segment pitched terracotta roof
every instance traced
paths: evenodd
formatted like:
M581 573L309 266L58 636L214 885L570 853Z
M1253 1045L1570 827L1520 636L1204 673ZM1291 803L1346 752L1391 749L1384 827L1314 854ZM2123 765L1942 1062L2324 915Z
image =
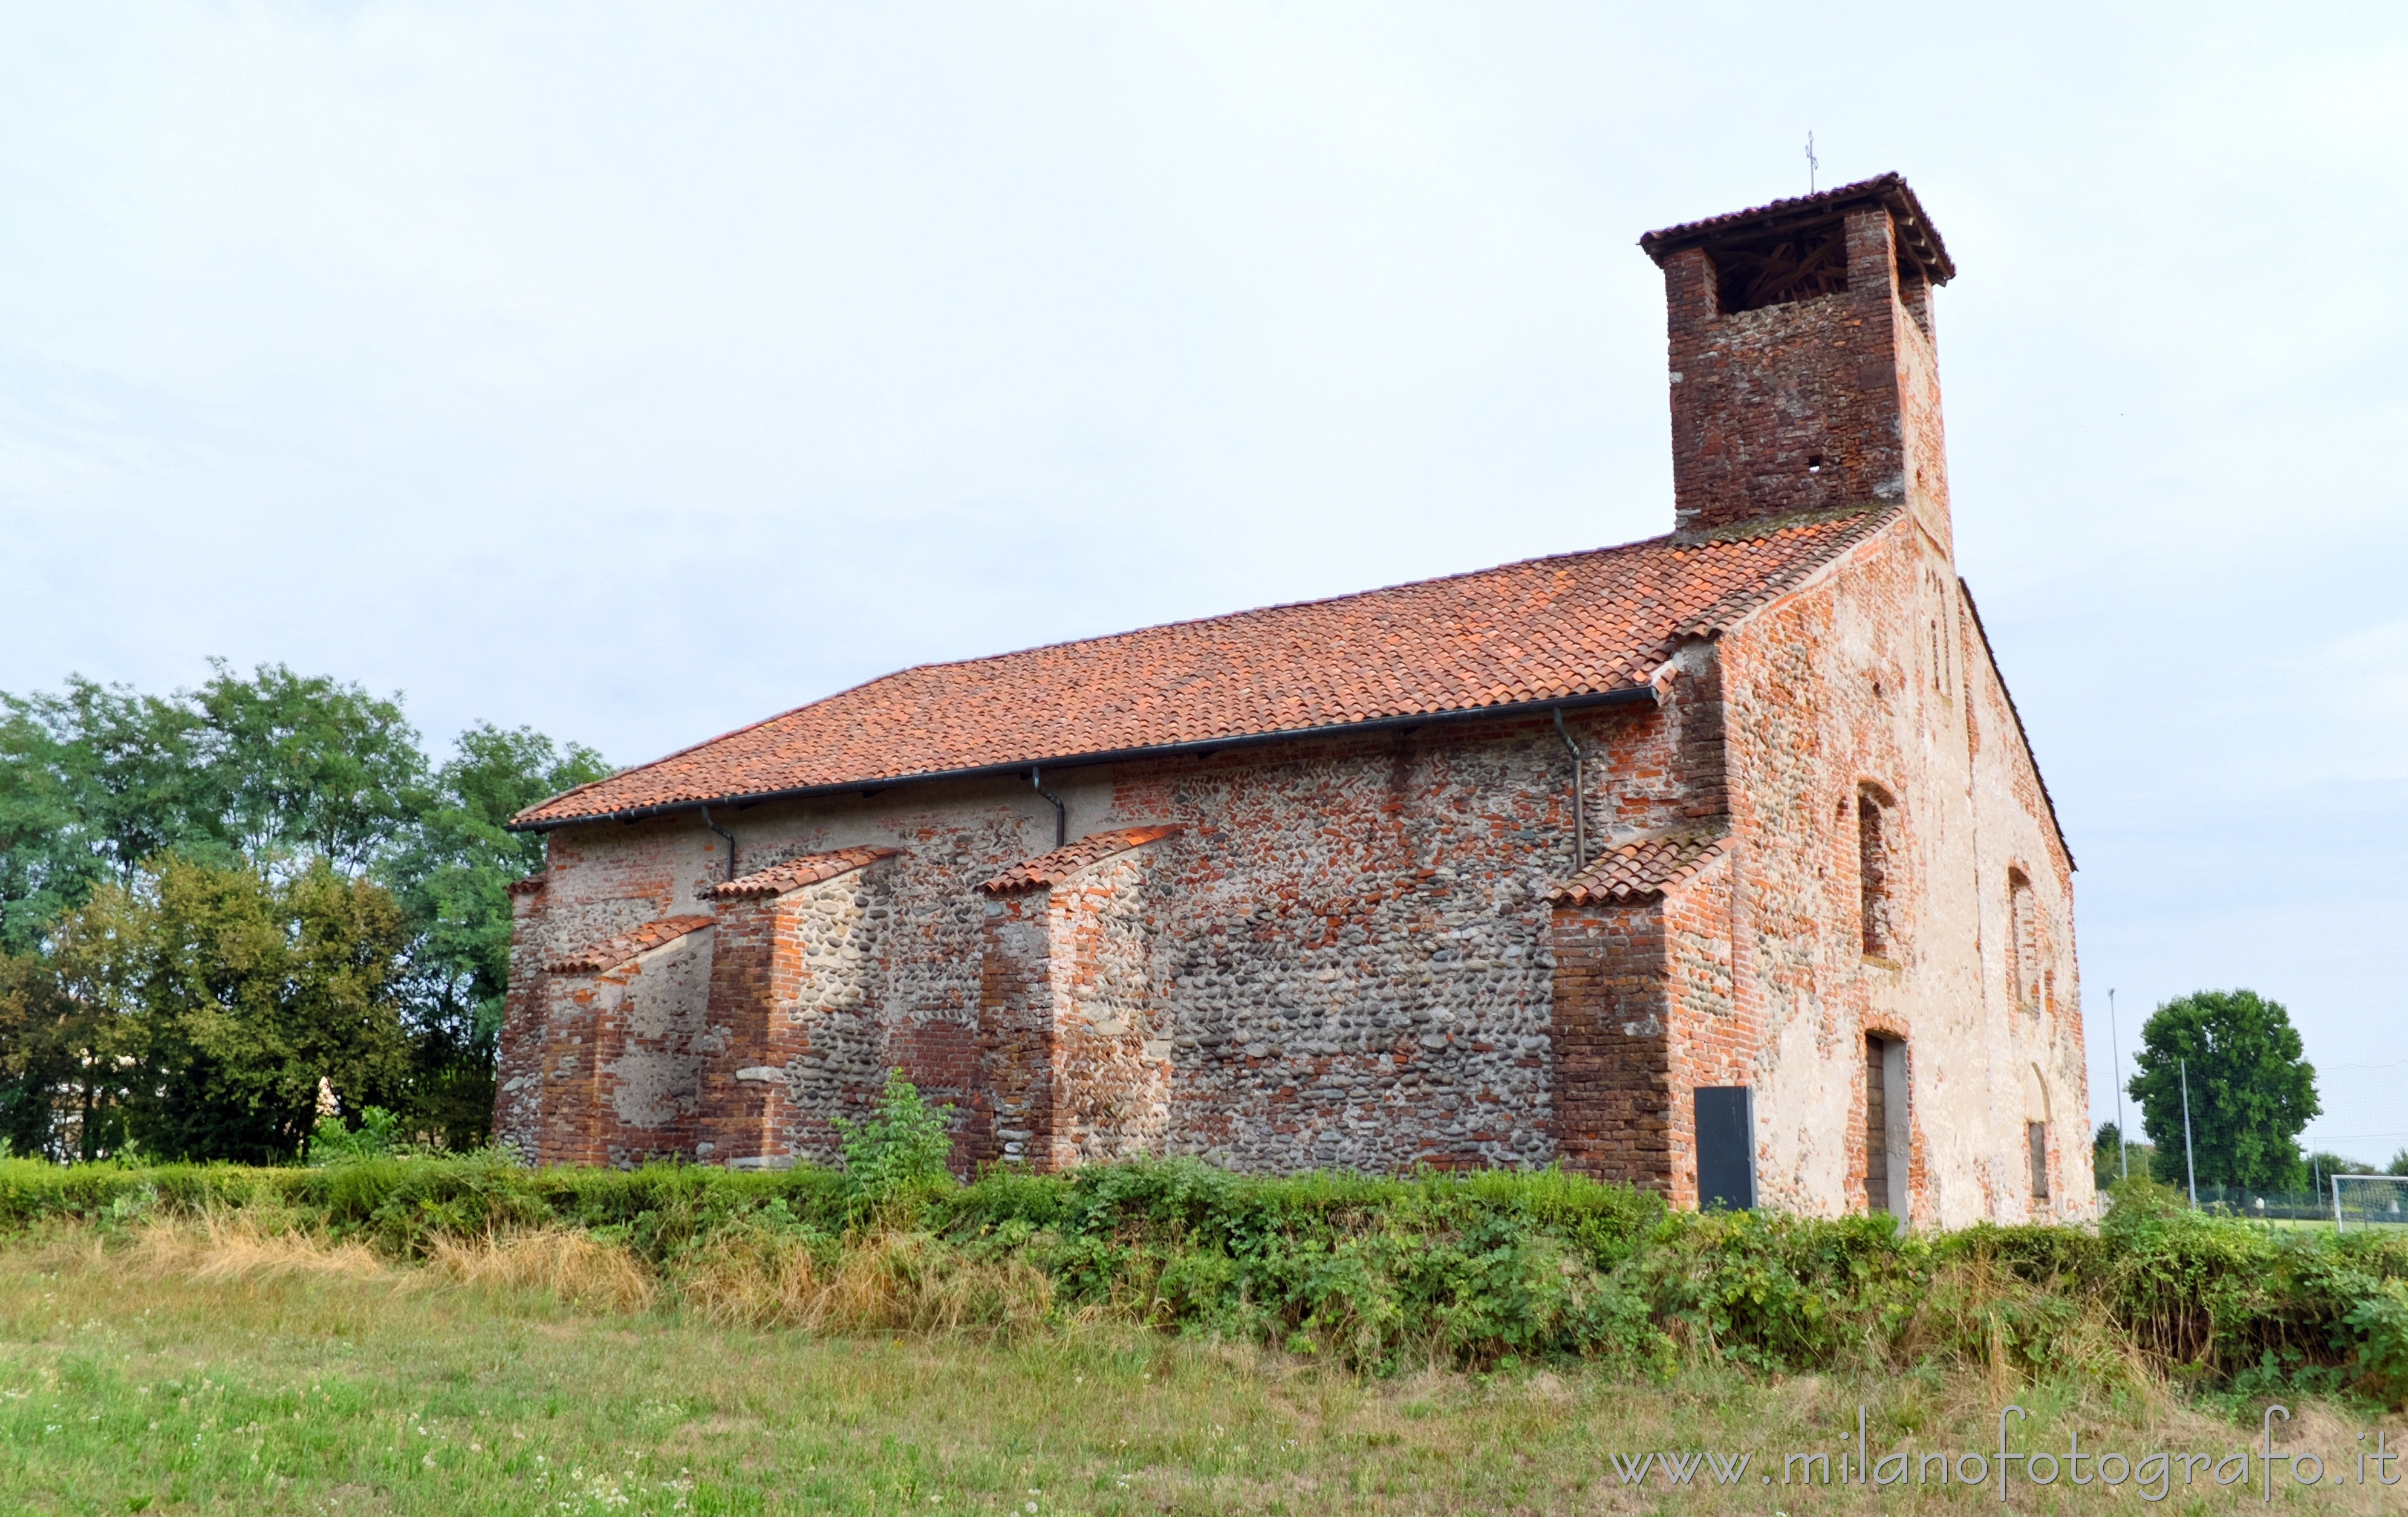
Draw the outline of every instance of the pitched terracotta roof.
M1933 284L1945 284L1956 272L1939 234L1902 175L1892 172L1804 196L1772 201L1763 206L1664 228L1641 236L1639 245L1660 265L1670 254L1683 249L1761 234L1774 234L1823 220L1865 203L1879 203L1891 211L1899 248Z
M969 661L909 668L565 794L520 813L513 826L539 829L579 821L642 815L695 805L870 786L934 775L991 772L1102 755L1638 692L1684 637L1714 634L1781 594L1888 521L1894 509L1757 525L1709 542L1659 538L1314 602L1287 605Z
M997 894L1050 886L1096 862L1184 831L1184 824L1171 823L1112 829L1091 834L1055 850L1031 858L980 884L977 889Z
M892 847L874 846L849 848L800 856L713 887L704 893L708 898L725 900L771 896L833 879L885 858L896 856L903 851Z
M1660 894L1691 877L1728 845L1727 823L1725 820L1699 826L1663 832L1623 844L1590 864L1580 875L1549 892L1552 903L1580 906L1624 902Z
M712 925L715 919L708 915L685 915L657 920L588 948L553 960L544 966L552 973L597 973L614 969L642 954L694 932Z

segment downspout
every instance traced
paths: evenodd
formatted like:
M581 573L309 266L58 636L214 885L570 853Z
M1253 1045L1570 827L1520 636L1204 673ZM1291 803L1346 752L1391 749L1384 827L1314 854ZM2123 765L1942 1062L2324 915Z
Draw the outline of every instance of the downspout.
M1555 724L1559 737L1573 760L1573 780L1572 792L1575 818L1575 876L1585 869L1585 841L1584 778L1584 765L1583 751L1569 735L1561 707L1554 708Z
M1067 845L1067 808L1062 800L1044 789L1041 783L1041 772L1039 766L1032 766L1029 772L1032 786L1036 793L1054 806L1057 813L1056 848Z
M737 846L735 835L712 823L708 804L699 808L702 822L706 828L726 841L728 854L727 880L731 882L737 879Z

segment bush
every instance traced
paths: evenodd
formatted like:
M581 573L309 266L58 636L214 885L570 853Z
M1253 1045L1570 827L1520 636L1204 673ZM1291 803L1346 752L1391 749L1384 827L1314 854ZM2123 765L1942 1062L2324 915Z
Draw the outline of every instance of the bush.
M1897 1233L1885 1219L1816 1220L1759 1213L1671 1214L1655 1196L1553 1171L1378 1179L1335 1174L1243 1178L1189 1159L1141 1159L1044 1176L997 1167L957 1186L929 1169L943 1119L899 1081L849 1138L848 1167L743 1173L692 1166L527 1170L497 1152L462 1156L358 1152L317 1167L64 1166L0 1159L0 1230L69 1222L108 1229L164 1218L231 1217L364 1243L388 1257L460 1263L463 1249L542 1238L508 1259L554 1268L571 1233L623 1256L660 1295L727 1323L1016 1331L1037 1321L1110 1315L1171 1332L1248 1341L1383 1374L1427 1363L1469 1367L1581 1359L1655 1375L1684 1358L1770 1373L1960 1364L2015 1378L2074 1376L2114 1385L2163 1375L2219 1395L2342 1390L2396 1406L2408 1396L2408 1239L2270 1226L2191 1210L2145 1180L2122 1187L2100 1227L1979 1226L1939 1236Z
M951 1152L950 1106L930 1107L898 1068L891 1072L871 1118L858 1125L841 1118L834 1119L841 1138L845 1172L866 1197L882 1200L903 1191L939 1188L951 1181L947 1162Z
M338 1116L330 1113L320 1117L308 1144L307 1163L314 1167L366 1158L393 1156L403 1149L399 1117L382 1107L371 1106L363 1109L360 1127L347 1128Z

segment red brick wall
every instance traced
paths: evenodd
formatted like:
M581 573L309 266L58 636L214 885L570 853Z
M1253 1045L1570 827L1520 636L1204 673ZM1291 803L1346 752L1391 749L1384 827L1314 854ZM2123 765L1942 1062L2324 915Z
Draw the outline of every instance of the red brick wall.
M675 938L605 972L548 975L528 999L541 1013L516 1033L510 1079L517 1080L533 1064L540 1106L528 1113L524 1085L498 1098L521 1122L514 1145L549 1163L632 1164L650 1158L691 1155L698 1137L703 1108L700 1074L707 1038L704 1011L713 960L710 929ZM526 1141L530 1120L536 1138Z
M1949 537L1936 364L1928 333L1928 293L1918 284L1899 290L1894 230L1887 210L1870 207L1845 216L1848 284L1845 292L1732 313L1719 310L1712 249L1695 248L1672 254L1665 262L1677 526L1685 531L1711 531L1748 520L1878 503L1913 504L1944 551Z
M1570 763L1548 721L1523 718L1048 775L1071 807L1071 833L1173 819L1195 830L1148 848L1142 909L1120 915L1119 890L1089 897L1089 947L1070 950L1071 978L1096 1021L1140 981L1155 987L1155 1018L1082 1055L1125 1067L1095 1086L1083 1116L1059 1118L1031 1063L1007 1094L1030 1115L1002 1124L1046 1141L1112 1148L1159 1127L1162 1146L1254 1168L1545 1163L1555 1152L1546 1033L1552 996L1544 890L1570 871ZM998 1042L1052 995L1054 939L1025 901L991 902L971 887L1052 845L1053 811L1012 781L899 788L868 799L713 811L738 835L741 869L857 842L896 845L884 935L865 965L860 1065L899 1064L933 1098L954 1103L964 1161L1002 1152L990 1067L1021 1067ZM521 967L653 918L691 910L695 894L725 877L724 856L695 819L680 817L555 833L545 908L521 926ZM1567 713L1588 759L1595 840L1677 822L1704 805L1677 751L1691 689L1668 679L1667 704ZM730 923L730 962L755 953ZM1137 1093L1167 1062L1160 1096Z
M1555 966L1550 1035L1555 1062L1555 1098L1559 1158L1568 1169L1669 1195L1674 1187L1671 1116L1672 1090L1662 900L1653 899L1593 908L1559 907L1553 914L1550 937Z
M1862 1208L1865 1166L1863 1037L1873 1030L1903 1038L1909 1052L1912 1216L1919 1223L2022 1218L2029 1209L2021 1126L2021 1067L2036 1063L2046 1072L2056 1109L2084 1110L2087 1098L2070 950L2063 960L2069 1004L2046 1030L2016 1021L2009 975L2010 866L2048 875L2042 910L2070 942L2071 879L1987 655L1958 633L1969 622L1941 544L1906 514L1821 579L1728 634L1721 642L1734 840L1734 988L1740 1013L1761 1027L1756 1080L1761 1194L1770 1205L1826 1212ZM1894 799L1885 817L1892 949L1879 960L1863 953L1856 799L1869 783ZM2091 1206L2085 1177L2068 1175L2058 1210L2079 1216Z

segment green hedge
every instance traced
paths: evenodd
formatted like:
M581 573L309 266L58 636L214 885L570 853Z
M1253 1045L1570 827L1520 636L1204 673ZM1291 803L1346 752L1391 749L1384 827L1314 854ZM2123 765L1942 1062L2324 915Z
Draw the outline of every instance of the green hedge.
M1992 1226L1900 1237L1882 1219L1812 1220L1764 1214L1679 1215L1633 1190L1548 1171L1372 1179L1340 1174L1252 1179L1182 1159L1098 1165L1056 1177L993 1170L973 1183L872 1197L827 1168L752 1175L690 1166L533 1170L493 1156L372 1159L306 1169L174 1166L143 1168L0 1161L0 1228L21 1231L58 1220L117 1225L150 1216L234 1211L368 1240L394 1257L423 1256L436 1239L544 1226L582 1228L627 1248L666 1281L728 1240L788 1240L832 1254L868 1229L922 1233L964 1261L1031 1264L1051 1280L1057 1312L1108 1307L1168 1330L1222 1334L1383 1371L1430 1359L1471 1365L1583 1356L1656 1373L1687 1357L1782 1371L1951 1362L2108 1378L2162 1372L2219 1392L2327 1391L2400 1404L2408 1392L2408 1243L2385 1236L2270 1226L2187 1210L2144 1182L2127 1190L2100 1227Z

